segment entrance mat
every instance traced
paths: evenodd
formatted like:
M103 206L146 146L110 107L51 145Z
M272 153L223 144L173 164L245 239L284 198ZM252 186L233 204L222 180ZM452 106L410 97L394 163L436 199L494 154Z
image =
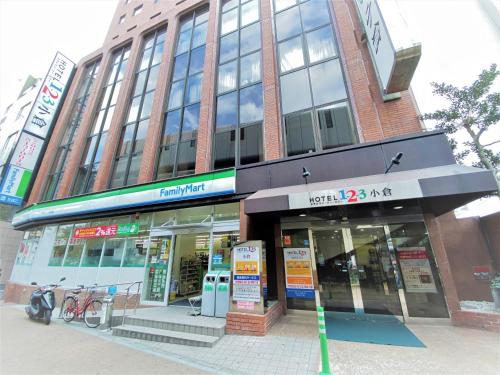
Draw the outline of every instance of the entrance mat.
M328 339L356 342L412 347L425 347L425 345L399 320L394 316L370 314L359 314L340 312L325 312L326 330Z

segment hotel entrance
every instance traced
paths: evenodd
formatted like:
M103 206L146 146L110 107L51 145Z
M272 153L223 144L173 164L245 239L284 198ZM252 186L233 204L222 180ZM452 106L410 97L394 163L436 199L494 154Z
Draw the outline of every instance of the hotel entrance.
M319 215L310 215L310 220L306 220L302 217L288 217L281 219L283 249L306 249L310 254L312 269L316 274L316 288L319 293L321 304L325 310L361 314L374 314L398 316L402 318L415 317L448 317L448 314L438 272L424 223L418 217L339 220L319 220ZM313 310L315 306L314 298L299 298L287 295L287 308ZM291 270L285 269L286 273L291 274ZM288 267L285 259L285 268Z
M339 311L402 315L401 304L399 299L397 282L399 277L394 254L391 254L386 239L383 226L372 226L368 225L362 228L354 226L330 228L319 228L312 230L313 244L315 255L320 295L321 300L326 310Z

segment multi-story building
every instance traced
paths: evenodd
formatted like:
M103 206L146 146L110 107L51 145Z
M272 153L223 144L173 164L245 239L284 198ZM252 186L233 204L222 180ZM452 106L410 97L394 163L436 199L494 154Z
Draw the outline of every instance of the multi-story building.
M13 152L19 138L22 129L32 107L41 84L41 80L29 75L23 83L18 96L15 101L8 105L0 121L0 186L8 164L10 157ZM23 233L13 229L11 222L15 213L19 207L7 204L1 199L0 204L0 293L2 293L5 285L9 279Z
M404 56L388 69L387 60L373 63L388 42L373 1L287 0L158 1L120 0L103 46L81 60L26 206L15 217L14 226L27 232L25 248L38 249L28 264L19 263L13 271L9 292L13 299L31 279L46 283L65 275L67 285L144 281L140 303L153 305L182 304L186 297L200 293L202 276L209 270L230 270L232 245L243 240L266 240L267 299L276 301L273 314L291 309L315 309L314 290L325 309L415 317L448 317L460 307L436 217L495 189L494 179L488 171L456 165L444 133L424 131L412 93L406 87L418 58L419 45L409 49L417 55ZM290 261L296 249L302 250L298 259L305 277L295 277ZM83 97L89 98L83 111L76 104ZM71 126L74 116L81 118L77 128ZM228 317L228 331L237 329ZM240 311L250 308L242 303Z

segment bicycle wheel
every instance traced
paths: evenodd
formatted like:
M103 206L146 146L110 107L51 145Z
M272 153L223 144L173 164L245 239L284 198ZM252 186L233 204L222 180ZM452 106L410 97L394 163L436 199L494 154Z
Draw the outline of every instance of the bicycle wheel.
M64 299L62 310L63 309L62 317L65 322L70 322L73 320L77 313L77 302L76 298L72 296L69 296Z
M100 300L94 299L87 305L84 311L84 320L86 325L90 328L95 328L99 326L101 318L103 312L102 307L102 303Z

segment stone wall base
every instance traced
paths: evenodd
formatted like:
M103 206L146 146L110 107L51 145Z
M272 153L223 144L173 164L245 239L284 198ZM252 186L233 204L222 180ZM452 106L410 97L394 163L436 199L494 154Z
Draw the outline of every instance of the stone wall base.
M490 313L469 311L465 311L461 310L452 312L451 316L451 320L453 325L458 326L483 329L495 332L500 332L500 314L496 313Z
M19 304L28 304L31 293L38 287L8 282L5 288L4 297L4 301L7 302ZM137 307L139 308L152 307L150 306L140 305L140 295L132 295L128 297L127 310L135 308L136 300L138 304ZM114 302L114 309L123 309L125 305L126 295L120 294L116 294ZM55 289L56 307L60 307L63 300L65 290L61 288ZM105 294L101 292L96 293L96 297L101 297ZM85 297L85 293L80 294L81 302Z
M270 329L280 318L283 314L284 310L282 302L278 302L269 308L264 315L236 312L229 312L226 316L226 334L235 334L257 336L265 336Z

